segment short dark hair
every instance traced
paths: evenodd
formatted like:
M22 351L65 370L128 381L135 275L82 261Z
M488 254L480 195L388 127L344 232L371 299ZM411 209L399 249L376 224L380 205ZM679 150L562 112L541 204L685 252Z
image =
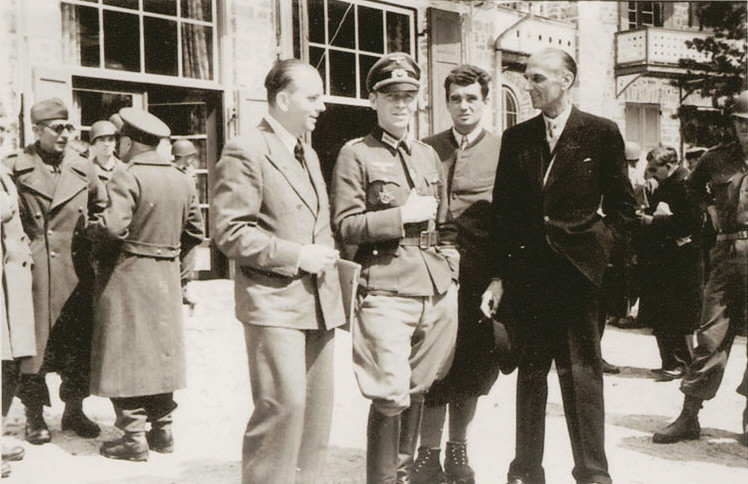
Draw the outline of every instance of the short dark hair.
M654 161L658 166L662 166L668 164L674 164L678 163L678 157L677 152L674 148L665 146L658 146L649 151L646 158L647 162L651 162Z
M298 59L292 58L276 61L266 76L264 82L264 87L266 88L268 104L274 105L277 94L285 89L293 80L291 73L294 69L303 67L313 69L310 65Z
M484 100L487 98L490 88L491 77L485 70L473 65L463 64L454 68L445 79L444 83L446 100L449 101L450 86L453 84L460 86L467 86L477 82L480 86L482 95Z

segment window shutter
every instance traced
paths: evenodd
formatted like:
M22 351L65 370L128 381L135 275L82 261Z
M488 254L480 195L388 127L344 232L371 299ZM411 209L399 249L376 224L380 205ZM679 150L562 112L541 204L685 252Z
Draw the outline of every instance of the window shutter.
M444 80L451 70L461 63L462 40L461 35L460 15L455 12L450 12L434 8L428 8L429 25L430 85L431 124L432 132L439 132L451 126L451 118L445 104Z
M236 92L237 119L236 132L234 135L240 135L245 133L251 128L257 126L267 111L267 100L258 95L258 90L242 89L238 89Z

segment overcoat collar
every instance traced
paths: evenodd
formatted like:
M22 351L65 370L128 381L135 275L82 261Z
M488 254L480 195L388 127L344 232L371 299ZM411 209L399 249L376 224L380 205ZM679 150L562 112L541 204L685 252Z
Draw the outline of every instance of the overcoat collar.
M91 173L92 166L89 161L83 158L77 153L67 152L61 164L61 170L59 179L54 194L50 208L50 211L69 200L82 191L88 189L88 174Z
M322 182L321 174L316 166L316 156L306 143L302 143L306 166L306 170L286 147L267 121L263 119L259 126L268 148L267 158L281 173L285 177L289 184L312 213L316 215L318 211L318 194L323 193L324 189Z
M129 164L136 165L161 165L172 166L172 163L164 158L155 150L151 150L139 154L135 156L129 160Z
M60 176L56 181L44 171L46 168L42 159L37 150L36 145L31 145L24 150L24 156L19 156L14 170L18 175L20 183L29 189L51 200L50 211L69 200L82 190L86 189L88 185L87 175L91 167L89 161L83 158L77 153L71 150L66 151L63 159L60 163Z
M564 129L559 138L556 144L555 153L555 157L543 189L547 190L558 178L559 174L563 172L567 167L575 163L580 163L584 160L579 159L579 150L581 146L581 139L584 135L584 123L579 111L576 107L572 106L572 109ZM542 140L545 141L545 127L542 119L542 115L539 116Z

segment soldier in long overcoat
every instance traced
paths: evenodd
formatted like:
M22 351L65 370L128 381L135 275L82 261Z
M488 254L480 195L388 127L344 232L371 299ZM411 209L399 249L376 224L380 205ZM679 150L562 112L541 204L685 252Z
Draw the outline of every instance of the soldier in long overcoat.
M97 274L91 371L91 390L93 394L111 398L117 417L116 426L125 432L123 439L105 443L100 450L105 457L138 461L147 460L149 449L161 452L172 452L171 415L176 406L172 392L185 386L185 355L182 316L179 255L201 242L204 234L194 186L189 177L155 152L159 140L169 136L169 128L155 116L140 110L125 108L119 111L124 123L120 136L120 155L128 165L107 184L109 203L98 224L91 230L96 249L111 250L111 240L118 240L118 255L104 254L106 260L114 260L114 264ZM147 437L145 431L147 420L153 426Z
M0 330L2 358L2 414L4 423L13 399L18 377L18 363L21 359L35 355L36 349L35 345L31 271L32 261L30 248L20 220L18 205L18 195L8 170L4 165L0 164L0 282L2 286L0 293ZM2 445L2 476L6 477L10 472L8 461L17 460L23 457L24 449L18 446L13 447Z
M3 161L10 170L20 197L20 215L24 230L30 240L33 262L33 295L35 322L36 355L21 362L21 377L18 393L26 408L26 439L33 444L49 443L51 436L42 416L43 405L51 405L44 375L50 371L58 371L61 377L60 398L66 403L62 421L62 430L72 429L81 436L95 437L100 429L82 413L82 400L89 395L90 323L90 295L92 279L85 262L88 257L82 230L93 216L105 207L106 195L92 164L66 146L75 127L68 122L68 110L60 99L54 98L36 103L30 110L36 142Z

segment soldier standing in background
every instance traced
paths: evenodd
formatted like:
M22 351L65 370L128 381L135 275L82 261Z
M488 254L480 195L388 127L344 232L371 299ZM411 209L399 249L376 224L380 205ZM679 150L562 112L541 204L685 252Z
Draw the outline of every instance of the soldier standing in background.
M697 331L697 346L680 387L685 396L681 414L674 422L653 434L654 443L672 443L684 440L699 439L701 428L697 417L704 401L712 399L720 386L734 338L746 324L748 305L748 91L743 91L735 100L732 118L736 141L710 150L703 156L689 178L688 184L695 198L708 213L716 234L716 242L710 253L710 267L708 280L704 292L701 326ZM748 446L748 399L743 416L742 442ZM748 397L748 368L738 392Z
M426 395L418 455L412 478L413 484L434 484L447 477L448 481L461 484L474 484L474 472L467 461L467 429L475 414L478 396L488 394L499 373L492 323L482 320L480 309L481 294L490 281L486 261L490 259L490 241L489 232L490 206L500 144L499 138L482 128L482 118L489 93L491 78L485 71L475 66L463 65L452 70L445 80L446 102L454 127L422 140L435 149L441 160L446 182L448 199L447 223L439 229L442 240L455 241L460 253L460 287L458 295L459 321L454 360L446 377L436 382ZM449 439L446 445L445 466L443 472L439 459L442 436L447 410L449 414Z
M184 139L179 139L172 144L172 151L175 166L189 176L192 181L195 188L197 190L197 181L195 173L195 165L197 161L198 152L191 141ZM189 295L188 290L188 284L193 279L196 259L196 255L197 245L192 250L180 253L180 279L182 291L182 303L188 306L191 312L194 310L195 303Z
M99 177L105 185L110 181L115 170L126 165L115 155L115 151L117 144L117 129L115 125L109 121L103 120L94 122L89 132L90 148Z
M60 99L54 98L35 103L30 110L36 142L21 152L4 160L11 172L19 194L21 219L31 247L33 260L33 291L37 355L24 360L20 366L21 375L18 394L26 409L26 439L33 444L44 444L52 439L43 417L43 405L51 405L45 378L46 372L57 371L61 375L60 397L65 404L61 430L72 430L82 437L96 437L100 428L85 416L82 407L83 399L89 395L90 350L91 346L91 297L93 274L90 266L89 247L82 234L90 219L103 210L106 203L106 194L93 165L79 154L67 149L68 141L75 128L68 120L68 109Z
M367 484L409 483L420 426L424 395L436 378L444 376L452 359L457 328L457 284L459 255L454 248L440 245L437 223L445 222L447 209L446 190L438 156L431 147L413 138L408 128L416 110L420 81L420 68L408 54L391 53L378 60L368 73L366 83L372 108L376 110L378 122L369 136L348 142L340 151L333 175L333 223L341 243L359 245L354 260L362 265L361 286L357 315L352 324L354 370L361 393L371 401L367 432Z
M115 425L125 433L121 439L104 443L99 451L108 458L141 461L147 460L149 450L167 453L173 451L174 442L171 430L172 414L177 405L172 392L185 386L185 355L178 256L203 240L202 222L191 181L155 151L161 139L169 136L169 128L160 120L146 111L124 107L119 113L124 122L120 135L120 154L127 165L108 185L109 203L100 220L91 230L95 243L109 247L111 239L121 241L115 264L105 272L98 273L91 371L91 390L95 395L111 398L117 418ZM151 422L151 430L146 434L146 423Z

